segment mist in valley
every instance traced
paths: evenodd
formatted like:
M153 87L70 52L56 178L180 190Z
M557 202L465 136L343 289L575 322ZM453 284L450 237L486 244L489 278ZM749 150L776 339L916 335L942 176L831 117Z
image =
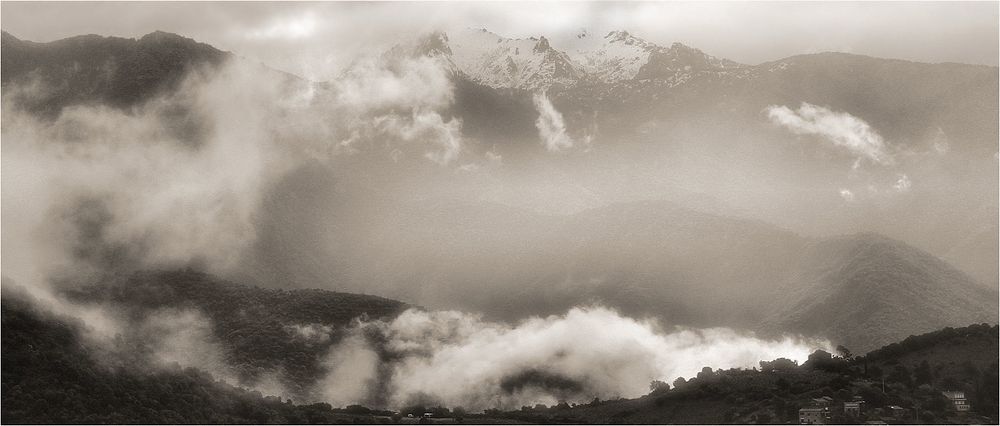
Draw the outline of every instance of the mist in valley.
M418 50L443 39L429 31L396 42L393 50L362 53L329 78L302 78L227 52L207 53L213 60L186 67L169 84L126 101L90 88L66 94L76 84L58 71L17 73L3 81L2 228L4 292L26 292L43 309L84 323L87 345L111 360L141 353L147 368L194 367L223 382L298 401L397 409L414 404L487 409L637 397L650 393L650 381L692 377L704 368L748 368L781 357L804 362L812 351L844 345L861 353L920 332L996 319L997 248L996 66L968 66L955 72L980 86L925 85L920 79L948 72L948 64L865 65L875 58L851 58L880 91L873 99L898 99L901 108L863 99L867 89L850 86L852 76L820 75L820 83L781 85L757 74L785 62L812 73L828 56L754 65L725 97L702 79L655 99L651 91L612 86L619 94L594 95L596 83L504 90L458 77L449 58ZM345 324L276 320L276 340L302 346L319 374L307 382L295 381L287 366L251 368L239 363L210 304L158 305L154 293L134 305L116 289L106 298L78 295L151 271L194 271L217 279L275 291L316 289L376 296L406 303L393 316L357 318ZM903 287L914 295L903 308L886 309L873 301ZM882 70L919 65L918 77L892 85ZM148 42L188 46L167 33L154 33ZM31 49L4 32L7 52ZM130 352L121 340L145 349Z

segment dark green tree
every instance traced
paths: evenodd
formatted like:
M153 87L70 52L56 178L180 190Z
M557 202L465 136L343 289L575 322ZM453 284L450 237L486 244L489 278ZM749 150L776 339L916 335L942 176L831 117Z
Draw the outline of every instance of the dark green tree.
M679 377L673 381L673 386L675 389L679 389L685 386L687 382L685 378L681 377Z
M654 380L650 382L649 388L651 394L660 394L665 393L670 390L670 385L663 381L659 380Z
M926 359L921 361L921 362L914 371L914 381L916 385L931 384L933 380L933 373L929 364Z

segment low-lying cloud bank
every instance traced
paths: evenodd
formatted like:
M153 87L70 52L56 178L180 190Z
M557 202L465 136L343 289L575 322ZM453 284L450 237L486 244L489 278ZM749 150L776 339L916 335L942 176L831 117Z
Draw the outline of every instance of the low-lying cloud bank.
M652 320L638 320L601 306L574 307L564 314L531 318L516 324L487 321L476 315L455 311L426 311L412 308L389 320L357 320L340 333L322 324L287 324L288 339L304 339L326 348L321 375L311 383L297 383L298 391L286 388L287 380L280 368L267 370L252 380L242 376L228 360L233 355L220 337L214 334L212 320L191 308L160 308L129 319L120 312L113 313L114 329L91 330L101 324L73 311L64 311L84 322L85 344L96 350L95 362L118 366L117 359L144 359L146 368L194 368L210 374L215 380L302 402L323 402L339 407L355 404L398 410L412 405L458 407L476 412L491 408L514 409L525 405L590 402L594 399L633 398L648 394L650 381L693 377L705 367L719 369L756 367L760 361L784 357L803 363L815 349L831 350L830 341L793 337L766 339L728 328L663 328ZM328 339L333 333L344 337L336 341Z
M485 321L479 316L452 311L427 312L411 308L393 320L357 323L351 337L331 348L326 364L329 375L319 383L319 392L333 405L363 403L397 408L413 404L434 404L478 410L497 407L512 408L539 403L554 404L559 401L582 402L595 398L636 397L646 394L651 380L671 381L678 377L692 377L704 367L723 368L756 366L759 361L783 357L803 361L817 348L829 349L829 342L787 337L777 340L766 340L726 328L662 330L655 322L632 319L604 307L576 307L562 315L528 319L516 325Z

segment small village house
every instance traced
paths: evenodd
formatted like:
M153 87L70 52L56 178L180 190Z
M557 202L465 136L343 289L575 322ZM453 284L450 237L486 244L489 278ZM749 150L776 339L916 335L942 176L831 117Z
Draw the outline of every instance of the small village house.
M799 423L805 425L827 424L830 419L830 411L828 408L820 407L809 407L799 409Z
M852 401L848 402L845 402L843 406L843 412L844 416L851 418L856 418L860 416L861 412L861 401Z
M966 412L970 410L970 406L967 402L965 395L963 391L943 391L942 394L951 401L956 411L962 412Z

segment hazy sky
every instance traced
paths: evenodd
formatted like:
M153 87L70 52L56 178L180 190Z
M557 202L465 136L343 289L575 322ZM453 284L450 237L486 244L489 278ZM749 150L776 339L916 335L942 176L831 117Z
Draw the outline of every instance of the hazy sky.
M485 28L508 37L548 36L556 48L567 49L583 29L598 36L615 29L624 29L650 41L666 45L678 41L701 49L713 55L753 64L802 53L831 50L927 62L955 62L998 65L998 2L961 3L957 2L840 2L638 3L587 3L565 2L533 3L430 3L206 2L202 3L136 2L131 3L43 2L3 2L2 6L2 28L18 37L35 41L49 41L69 36L92 33L136 38L157 29L182 34L285 70L318 79L328 78L361 51L379 49L400 39L434 29Z

